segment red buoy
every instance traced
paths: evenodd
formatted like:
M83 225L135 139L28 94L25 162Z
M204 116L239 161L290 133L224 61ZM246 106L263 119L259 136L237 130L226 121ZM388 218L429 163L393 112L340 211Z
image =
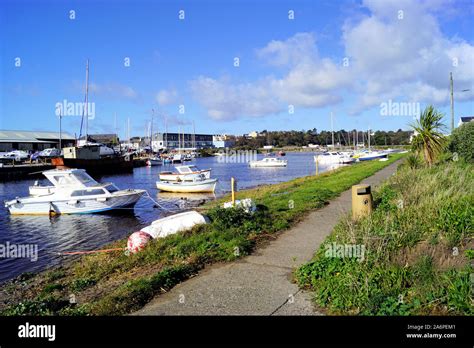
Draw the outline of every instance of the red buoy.
M152 238L152 236L151 235L147 233L142 231L138 231L130 235L127 242L127 248L131 253L135 253L143 249L146 245Z

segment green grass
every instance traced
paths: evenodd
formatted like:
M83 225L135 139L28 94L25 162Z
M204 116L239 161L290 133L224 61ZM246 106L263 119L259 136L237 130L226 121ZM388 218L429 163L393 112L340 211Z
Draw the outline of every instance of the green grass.
M374 193L376 208L372 215L355 222L348 217L341 221L317 252L313 260L299 268L295 273L296 279L301 287L311 289L314 293L315 302L329 313L337 314L392 315L437 314L456 314L473 315L472 285L469 278L472 268L468 263L472 253L474 226L474 183L473 166L467 163L449 161L430 168L411 169L408 164ZM359 244L365 246L366 253L363 263L351 258L337 258L325 257L325 244L334 242L341 244Z
M26 295L21 295L2 310L4 315L117 315L129 313L140 308L156 295L168 290L178 283L190 277L208 264L231 261L249 254L262 242L269 239L271 235L289 228L311 210L322 207L327 202L352 186L403 156L394 154L387 162L368 162L360 163L316 176L310 176L275 185L270 185L238 192L237 198L253 198L259 210L251 216L241 209L223 209L219 206L230 197L210 203L200 208L211 220L210 224L197 226L190 230L150 242L145 249L138 253L129 255L119 251L110 253L87 255L67 266L38 275L38 279ZM110 248L126 247L126 239L111 244ZM70 303L69 298L72 293L77 299L77 303Z

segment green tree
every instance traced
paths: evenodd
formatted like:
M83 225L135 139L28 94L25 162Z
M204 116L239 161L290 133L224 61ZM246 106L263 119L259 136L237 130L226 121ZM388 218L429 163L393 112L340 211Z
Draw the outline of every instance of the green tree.
M412 149L417 152L422 153L426 164L431 167L437 157L443 149L446 142L446 139L442 133L445 128L444 124L442 122L443 114L438 111L431 105L424 109L419 118L415 123L410 125L413 130L414 130L415 134L412 141Z

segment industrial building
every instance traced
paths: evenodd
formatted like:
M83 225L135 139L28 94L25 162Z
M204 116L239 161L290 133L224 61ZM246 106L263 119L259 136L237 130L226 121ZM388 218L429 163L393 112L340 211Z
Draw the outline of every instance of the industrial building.
M59 148L59 142L60 136L59 132L39 131L4 130L0 130L0 152L7 152L13 150L36 151L40 151L49 148ZM62 147L70 146L74 146L76 141L73 135L61 132Z

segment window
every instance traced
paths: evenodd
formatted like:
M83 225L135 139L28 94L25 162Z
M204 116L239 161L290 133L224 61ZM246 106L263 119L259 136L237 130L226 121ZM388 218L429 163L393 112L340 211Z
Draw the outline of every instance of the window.
M91 189L87 190L77 190L73 192L72 192L71 196L75 197L80 196L98 195L102 195L106 193L105 192L103 189Z

